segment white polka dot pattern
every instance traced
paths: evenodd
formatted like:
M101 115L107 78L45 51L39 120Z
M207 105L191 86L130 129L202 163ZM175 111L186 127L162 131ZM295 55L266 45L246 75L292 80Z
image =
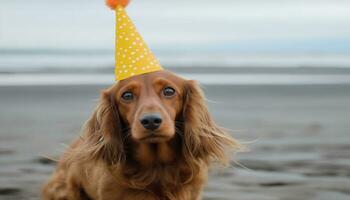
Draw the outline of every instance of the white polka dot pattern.
M116 10L116 17L117 21L116 28L116 66L115 70L116 80L122 80L133 76L151 72L163 70L161 66L136 29L134 25L130 19L127 15L124 8L120 5Z

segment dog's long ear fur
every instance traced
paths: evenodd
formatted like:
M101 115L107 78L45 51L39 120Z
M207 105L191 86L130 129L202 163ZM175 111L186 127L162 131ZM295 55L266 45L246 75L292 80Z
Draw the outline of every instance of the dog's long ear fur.
M102 91L99 103L96 108L93 114L83 127L83 132L80 138L81 142L77 147L73 149L72 155L76 156L72 160L76 159L83 160L96 161L101 159L110 165L116 165L120 164L125 161L125 157L124 146L123 142L125 138L123 136L122 123L119 114L117 105L114 98L108 89L107 91Z
M207 163L213 160L226 164L229 159L227 155L228 150L238 149L239 145L238 142L228 135L222 128L218 127L212 119L207 108L202 90L195 81L187 81L185 84L183 112L183 120L184 124L183 131L184 144L182 150L186 157L192 159L197 160L199 159Z

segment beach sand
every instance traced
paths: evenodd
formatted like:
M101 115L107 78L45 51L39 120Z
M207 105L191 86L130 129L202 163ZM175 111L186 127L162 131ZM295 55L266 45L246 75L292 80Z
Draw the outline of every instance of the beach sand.
M215 168L211 173L208 183L203 194L203 199L208 200L299 200L350 200L350 86L343 85L323 86L274 86L204 86L205 92L208 98L210 110L218 124L231 129L232 135L248 147L249 151L239 153L232 157L237 161L232 161L232 166L226 169ZM44 156L56 157L64 151L64 144L68 144L73 138L78 136L79 129L92 112L98 98L99 92L104 86L13 86L0 88L0 200L19 199L39 199L39 188L52 172L54 168L54 163L48 161Z

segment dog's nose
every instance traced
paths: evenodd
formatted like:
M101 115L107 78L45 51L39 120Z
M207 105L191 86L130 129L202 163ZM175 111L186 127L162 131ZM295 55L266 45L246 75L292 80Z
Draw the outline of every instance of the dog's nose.
M158 113L153 113L151 114L146 114L141 116L140 121L140 122L143 126L145 128L149 130L156 130L161 125L162 121L161 115Z

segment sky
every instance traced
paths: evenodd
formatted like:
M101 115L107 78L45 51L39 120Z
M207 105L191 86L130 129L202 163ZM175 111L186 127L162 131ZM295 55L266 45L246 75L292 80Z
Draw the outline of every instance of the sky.
M342 0L202 0L133 0L127 9L128 13L149 45L162 60L175 55L179 57L202 55L209 56L236 55L341 55L342 59L350 53L350 1ZM103 60L113 54L114 44L114 13L105 6L103 0L30 0L23 4L23 0L0 0L0 56L4 60L0 67L12 63L13 57L21 54L23 58L34 54L49 55L80 55L91 54L103 56L97 59Z

